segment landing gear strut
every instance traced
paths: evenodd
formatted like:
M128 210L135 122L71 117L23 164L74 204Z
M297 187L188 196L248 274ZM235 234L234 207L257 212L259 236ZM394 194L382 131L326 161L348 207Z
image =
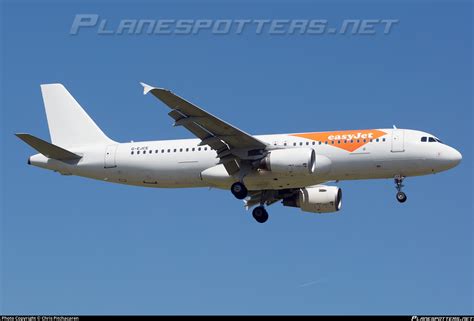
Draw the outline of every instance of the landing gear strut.
M398 175L396 177L395 175L394 182L395 182L397 191L396 198L400 203L404 203L407 199L407 197L405 193L403 192L402 191L403 186L404 188L403 181L405 177Z
M252 214L255 220L260 223L265 223L268 219L268 213L264 207L265 206L259 206L255 208L254 208L252 212Z
M232 184L231 189L232 194L238 199L243 199L248 196L248 191L244 184L240 182L235 182L237 183Z

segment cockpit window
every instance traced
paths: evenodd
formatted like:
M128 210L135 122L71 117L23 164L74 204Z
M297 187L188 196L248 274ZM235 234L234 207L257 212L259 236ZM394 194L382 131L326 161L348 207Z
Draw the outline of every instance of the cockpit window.
M427 137L422 137L421 140L421 142L426 142L427 141Z
M433 137L429 137L429 142L436 142L436 141Z
M436 141L440 143L442 143L442 141L436 138L435 139Z

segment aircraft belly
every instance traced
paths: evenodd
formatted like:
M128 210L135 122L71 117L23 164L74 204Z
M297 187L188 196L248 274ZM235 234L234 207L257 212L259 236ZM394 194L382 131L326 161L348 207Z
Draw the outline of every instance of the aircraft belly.
M249 177L244 179L245 184L249 190L258 190L273 189L280 190L278 189L296 188L314 185L322 183L326 181L326 179L315 175L311 175L295 177L291 177L286 175L281 175L283 176L278 176L271 179L259 177Z

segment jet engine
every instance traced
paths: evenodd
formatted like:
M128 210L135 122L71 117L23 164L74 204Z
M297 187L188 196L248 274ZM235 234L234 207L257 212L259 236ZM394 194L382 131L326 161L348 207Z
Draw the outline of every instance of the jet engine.
M300 189L297 194L289 198L283 200L283 206L299 207L303 212L324 213L336 212L340 210L342 203L342 191L339 187L319 185L317 186L309 187Z
M274 150L268 153L268 155L260 162L260 168L277 173L286 174L311 174L315 171L316 165L316 155L314 150L309 148L296 148L294 149L286 149Z

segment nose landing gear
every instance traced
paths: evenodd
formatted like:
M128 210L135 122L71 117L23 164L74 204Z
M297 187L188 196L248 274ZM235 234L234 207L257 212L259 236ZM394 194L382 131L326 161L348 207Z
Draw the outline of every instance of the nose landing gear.
M397 192L396 196L397 200L401 203L405 202L407 199L407 197L405 193L403 192Z
M396 198L398 202L403 203L407 200L407 197L405 193L403 192L402 191L403 186L404 188L403 181L405 177L400 175L396 175L394 179L394 181L396 185L397 192L396 194Z

